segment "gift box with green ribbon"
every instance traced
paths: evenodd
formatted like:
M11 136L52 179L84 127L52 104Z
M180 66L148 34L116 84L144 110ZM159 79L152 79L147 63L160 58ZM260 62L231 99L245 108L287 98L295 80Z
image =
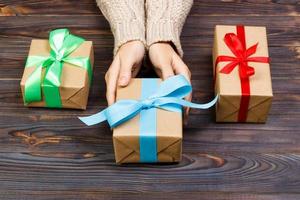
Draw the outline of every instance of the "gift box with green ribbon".
M82 38L69 33L68 29L58 29L50 32L49 40L36 39L32 40L21 83L21 89L25 106L34 107L65 108L86 109L90 85L92 79L93 57L93 45L91 41L86 41Z

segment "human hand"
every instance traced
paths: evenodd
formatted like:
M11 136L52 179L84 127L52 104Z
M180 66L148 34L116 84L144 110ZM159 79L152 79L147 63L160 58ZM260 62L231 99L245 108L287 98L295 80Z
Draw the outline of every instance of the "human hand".
M149 58L154 67L154 69L158 76L162 78L164 80L171 76L177 75L178 74L182 74L190 83L191 79L191 73L188 67L187 66L173 48L170 43L155 43L150 46L149 51ZM185 108L184 117L184 122L186 126L187 122L188 116L190 108ZM192 100L192 93L191 93L185 98L188 102Z
M112 105L115 101L116 95L116 90L118 86L124 87L129 84L131 78L136 76L140 70L143 59L144 58L145 50L144 44L140 41L131 41L121 46L114 58L113 61L105 75L105 79L107 87L106 94L108 105Z

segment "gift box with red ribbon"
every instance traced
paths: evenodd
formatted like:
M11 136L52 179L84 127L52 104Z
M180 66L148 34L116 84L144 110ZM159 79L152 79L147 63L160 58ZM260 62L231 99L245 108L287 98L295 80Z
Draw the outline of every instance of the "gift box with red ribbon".
M214 71L214 76L215 92L220 96L216 108L216 122L243 122L264 123L267 119L268 113L270 109L273 96L270 70L268 49L266 27L242 26L244 25L230 26L217 25L215 29L215 33L213 53Z

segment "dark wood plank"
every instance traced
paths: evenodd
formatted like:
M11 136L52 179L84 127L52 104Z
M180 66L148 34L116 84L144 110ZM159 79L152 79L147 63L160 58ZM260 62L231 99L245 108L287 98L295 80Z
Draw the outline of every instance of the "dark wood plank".
M99 10L96 5L96 0L80 0L80 2L76 0L65 0L61 1L45 0L28 0L24 1L14 0L2 0L0 3L0 15L7 16L33 15L90 15L97 15L101 14Z
M24 16L22 17L1 17L0 20L1 25L0 30L1 41L6 41L9 37L11 40L9 45L19 45L17 44L21 39L27 46L32 38L47 38L49 31L58 28L69 28L75 34L81 35L94 41L98 45L109 47L112 46L113 42L109 26L104 17L98 16L84 16L86 17L76 16L69 17L61 16L41 16L37 17L31 16ZM211 43L213 38L213 34L214 26L218 24L229 24L233 25L238 24L266 26L268 31L269 46L300 46L298 39L299 39L300 29L300 17L288 16L275 17L273 16L255 16L251 17L243 16L231 16L227 17L211 16L204 17L198 16L190 16L185 25L182 35L182 43L186 46L190 46L211 47Z
M117 191L111 194L107 192L100 192L96 188L95 190L83 191L57 191L53 192L49 191L45 191L41 192L37 191L17 191L19 192L11 191L1 191L4 195L3 196L6 200L15 199L22 195L23 199L28 199L37 198L42 200L57 199L80 199L78 200L85 199L124 199L124 197L134 200L138 200L142 198L146 200L159 199L183 199L187 198L194 199L209 200L213 199L218 200L239 200L243 199L256 200L273 200L275 199L294 200L300 197L296 194L285 194L281 193L275 194L262 194L242 193L220 192L182 192L184 191L167 193L165 191L163 196L158 193L148 192L127 192Z
M237 1L208 0L196 0L194 3L191 15L212 16L239 16L243 15L252 16L300 16L299 2L296 0L282 0L268 1L264 0L256 1L251 0ZM29 0L25 1L13 0L2 0L0 3L1 10L0 15L8 16L33 15L102 15L97 8L95 0L81 0L79 4L77 0L73 0L55 1L53 4L53 0Z
M77 158L50 158L41 156L15 153L10 153L0 154L2 176L3 185L0 190L10 190L20 186L24 190L47 191L61 191L70 189L79 190L83 188L87 190L98 189L98 192L125 190L135 192L177 192L181 188L187 191L196 191L201 192L218 190L224 192L250 192L257 191L274 192L278 193L285 192L298 193L298 187L299 177L294 175L299 173L299 155L289 154L284 155L272 154L254 154L246 153L226 154L217 154L219 155L197 153L184 156L182 163L175 165L141 165L131 165L123 166L111 165L112 161L110 154L104 155L99 154L93 157ZM30 183L25 185L22 181ZM147 185L143 185L146 181Z

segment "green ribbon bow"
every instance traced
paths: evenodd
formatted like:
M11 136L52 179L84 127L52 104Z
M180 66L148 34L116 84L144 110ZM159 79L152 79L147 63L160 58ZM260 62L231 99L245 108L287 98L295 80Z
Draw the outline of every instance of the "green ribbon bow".
M92 74L92 70L91 66L90 59L85 57L79 57L73 58L68 56L75 50L85 41L83 38L70 34L68 29L58 29L50 32L49 41L50 47L51 49L49 57L41 56L29 56L26 63L25 67L29 67L36 66L36 67L32 74L30 75L25 84L25 103L27 104L31 102L42 101L42 87L44 97L47 107L52 107L61 108L62 106L61 98L59 90L61 83L61 75L63 64L67 63L86 69L88 73L89 78L89 82L91 82ZM42 75L42 70L44 67L46 69L45 74L43 79Z

